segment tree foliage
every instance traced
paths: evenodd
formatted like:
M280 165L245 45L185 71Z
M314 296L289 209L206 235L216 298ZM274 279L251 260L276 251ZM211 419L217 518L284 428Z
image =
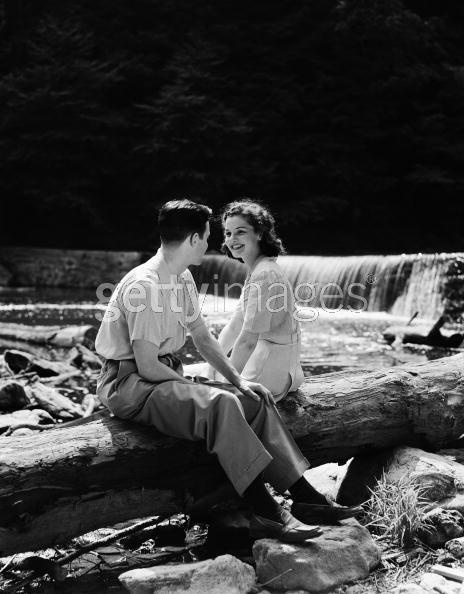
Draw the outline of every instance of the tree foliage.
M201 199L218 210L225 202L243 194L262 199L273 208L288 250L298 253L340 253L463 250L463 147L464 51L462 45L464 13L452 3L390 0L309 0L195 2L184 0L60 1L5 0L0 6L1 35L0 40L0 188L3 199L0 241L11 244L114 249L152 249L156 241L155 210L167 198L186 196Z

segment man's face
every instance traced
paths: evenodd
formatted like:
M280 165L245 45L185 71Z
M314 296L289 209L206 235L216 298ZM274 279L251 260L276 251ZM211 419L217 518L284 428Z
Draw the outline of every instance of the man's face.
M194 252L193 256L194 260L191 264L197 265L201 264L203 257L205 254L208 247L208 239L210 235L210 225L207 221L203 236L201 237L196 236L196 242L193 246Z

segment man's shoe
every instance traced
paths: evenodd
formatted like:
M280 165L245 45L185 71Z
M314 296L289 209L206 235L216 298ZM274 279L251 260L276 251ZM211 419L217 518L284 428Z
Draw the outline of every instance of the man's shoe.
M321 531L318 526L308 525L304 524L296 519L287 510L282 510L281 514L282 522L271 520L255 514L252 515L250 521L250 536L255 539L266 538L274 538L287 543L301 543L308 539L321 535Z
M318 504L311 504L299 502L294 502L291 508L291 513L295 518L304 523L337 523L342 520L360 515L363 511L362 506L343 506L331 501L328 505Z

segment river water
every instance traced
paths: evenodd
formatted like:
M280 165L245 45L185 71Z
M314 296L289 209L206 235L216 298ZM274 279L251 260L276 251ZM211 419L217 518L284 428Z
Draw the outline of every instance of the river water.
M392 348L382 339L382 332L389 326L407 322L407 318L379 312L371 312L342 310L338 311L318 308L301 308L299 312L302 334L302 363L306 376L342 370L371 369L394 366L408 362L421 362L449 354L441 349L431 349L427 347L408 347ZM98 325L104 306L97 303L94 292L89 290L59 289L4 288L0 290L0 322L43 325L90 324ZM202 312L215 335L223 327L237 303L236 299L201 294ZM185 362L196 362L198 358L190 339L180 354Z

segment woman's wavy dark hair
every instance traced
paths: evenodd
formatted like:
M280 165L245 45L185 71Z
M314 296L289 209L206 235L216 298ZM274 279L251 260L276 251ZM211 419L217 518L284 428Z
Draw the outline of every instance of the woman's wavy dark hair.
M277 235L275 228L275 220L268 208L258 202L247 198L243 198L226 205L221 215L221 220L223 227L227 218L234 216L243 216L260 236L259 244L261 252L264 256L274 257L285 253L285 249L280 238ZM222 250L229 258L233 257L227 246L223 242Z

